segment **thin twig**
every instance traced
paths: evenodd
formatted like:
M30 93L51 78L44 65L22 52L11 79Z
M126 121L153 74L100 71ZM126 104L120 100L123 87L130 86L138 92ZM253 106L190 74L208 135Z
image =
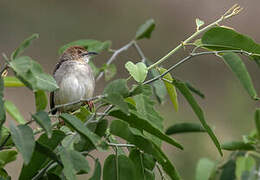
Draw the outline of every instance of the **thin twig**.
M131 144L122 144L110 143L106 143L110 146L115 147L137 147L135 145Z
M157 163L156 166L160 174L161 178L161 180L166 180L166 178L162 170L161 170L159 165Z
M143 63L144 63L146 58L140 47L137 43L138 42L134 41L134 46L136 50L141 58Z
M125 51L134 44L134 41L130 41L130 42L119 49L117 50L115 50L113 54L107 62L106 65L108 65L112 63L121 52ZM104 72L100 72L100 73L96 79L96 82L99 81L104 74Z
M49 114L53 111L59 108L68 106L76 104L83 102L93 101L94 100L101 99L107 96L105 95L99 95L91 98L85 99L83 99L79 100L64 104L58 105L57 105L48 112Z
M116 180L119 180L119 170L118 157L118 148L116 145L115 149L116 159L115 158L116 168Z
M227 52L239 53L249 56L253 55L257 55L258 57L258 54L252 54L252 53L241 50L222 50L220 51L209 51L196 53L192 53L188 56L184 58L172 66L166 71L160 75L144 82L143 84L149 84L163 77L168 73L177 67L186 62L193 57L198 56L210 54L214 54L217 55L221 53L229 53Z
M103 113L99 114L100 115L95 121L91 120L94 118L88 120L86 124L91 123L97 123L106 116L107 116L109 111L114 107L114 105L110 105L106 108L108 109L105 109L105 111ZM98 115L97 113L94 115Z
M46 167L40 170L32 179L33 180L37 180L44 176L44 175L48 168L49 168L54 164L52 163L56 163L54 161L50 161L46 166Z

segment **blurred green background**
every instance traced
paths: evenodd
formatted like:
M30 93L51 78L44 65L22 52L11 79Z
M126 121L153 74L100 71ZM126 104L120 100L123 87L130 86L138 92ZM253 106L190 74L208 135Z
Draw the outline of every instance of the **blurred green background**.
M229 20L223 24L231 26L241 33L251 36L255 41L260 43L260 23L254 18L259 17L260 1L206 0L134 0L130 1L114 0L79 0L75 1L33 0L0 0L0 51L9 54L15 49L22 40L34 33L39 33L40 37L25 53L41 63L46 72L51 73L58 59L58 49L63 45L74 40L83 39L112 40L112 49L117 49L129 42L134 36L138 26L150 18L154 18L156 22L156 27L150 40L143 40L139 43L147 57L152 61L156 61L195 31L195 17L204 20L206 24L216 20L230 7L237 2L245 9L239 15ZM207 95L205 100L198 99L205 112L206 118L221 142L240 138L253 128L253 113L260 104L251 100L239 82L219 58L210 55L203 57L195 58L190 62L180 67L173 72L179 78L191 82ZM194 179L195 167L198 160L202 157L208 157L214 160L222 160L214 145L206 134L188 134L175 136L185 147L185 151L179 151L164 144L165 150L185 180ZM198 122L196 117L182 97L179 97L180 105L180 111L176 113L171 103L167 102L158 108L164 117L166 127L177 122L189 121ZM34 100L32 92L24 88L9 88L4 91L6 99L13 101L20 109L24 117L29 118L30 112L34 112ZM133 49L117 58L116 65L118 69L118 77L127 77L126 71L124 67L125 62L129 60L138 61L139 58ZM252 77L256 90L260 94L259 68L252 62L246 58L244 58L246 64ZM7 170L11 175L13 179L17 179L21 165L21 161L9 165ZM163 66L167 67L176 62L190 51L186 50L181 52L170 58ZM94 59L96 65L101 66L108 58L110 54L105 52ZM103 80L98 82L96 94L100 94L107 83ZM104 154L97 154L105 158Z

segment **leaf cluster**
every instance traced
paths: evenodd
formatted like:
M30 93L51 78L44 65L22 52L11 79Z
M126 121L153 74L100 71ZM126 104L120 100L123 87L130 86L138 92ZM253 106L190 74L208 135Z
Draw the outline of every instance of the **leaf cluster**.
M18 152L22 155L24 163L19 178L20 180L31 179L77 179L77 175L93 172L90 180L106 179L113 180L126 180L139 179L154 180L157 176L155 172L157 167L163 180L166 176L174 180L182 179L171 160L162 149L163 142L179 150L184 150L183 145L169 135L185 133L206 133L211 139L222 157L224 150L237 150L245 152L236 154L219 170L215 163L207 159L201 159L198 164L196 172L196 179L208 179L221 174L220 177L236 177L241 179L245 176L251 177L251 173L256 166L256 160L246 153L252 151L257 153L260 127L260 113L257 109L255 117L256 129L254 133L244 137L244 141L221 144L211 127L207 122L205 115L195 96L205 98L204 94L190 83L173 76L171 71L193 57L208 54L218 55L236 76L252 99L259 100L250 75L245 65L237 53L246 55L259 66L260 46L248 37L228 28L207 26L201 29L204 24L203 20L196 19L197 30L188 40L203 32L202 37L191 44L194 48L190 55L168 68L158 66L179 48L175 49L154 63L145 56L138 44L140 40L150 38L155 26L155 21L151 18L138 28L135 36L127 45L117 50L110 49L112 42L87 39L78 40L67 44L58 49L60 55L70 46L84 46L87 50L102 53L112 53L110 60L99 68L92 61L90 64L97 78L105 76L105 80L109 82L104 89L102 95L93 98L96 108L91 113L85 105L73 112L68 112L53 116L46 110L48 102L46 93L57 91L59 87L52 76L44 72L40 64L30 57L20 55L39 35L35 34L28 38L11 54L10 58L5 57L6 62L1 72L0 85L0 178L10 178L4 168L6 164L16 159ZM165 130L162 117L156 109L156 104L161 104L167 100L167 93L173 105L174 110L178 113L179 105L179 95L183 96L190 106L199 122L190 122L174 123ZM13 102L6 100L3 93L5 88L13 88L26 87L33 92L35 99L35 109L27 122ZM130 47L134 47L143 60L137 62L127 61L125 67L130 76L126 79L116 79L110 82L116 73L116 67L112 63L120 52L127 50ZM93 150L110 152L111 148L113 151L106 159L102 168L99 158L92 155ZM9 129L5 124L7 112L17 124L10 122ZM95 163L94 171L90 170L89 161L86 157L91 158ZM14 71L14 76L5 76L8 70ZM234 174L227 175L227 171L231 168L235 169ZM38 128L31 128L30 123L36 123ZM64 127L58 122L55 118L64 121ZM199 48L207 51L196 53ZM129 83L133 79L133 83Z

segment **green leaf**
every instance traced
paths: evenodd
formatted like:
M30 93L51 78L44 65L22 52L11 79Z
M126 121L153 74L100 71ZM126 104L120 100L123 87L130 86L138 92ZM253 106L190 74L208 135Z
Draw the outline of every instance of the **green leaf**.
M7 87L24 87L25 86L20 80L13 76L5 76L7 77L3 77L4 81L4 86Z
M105 41L103 42L95 40L89 39L81 39L83 40L79 40L71 42L63 46L59 49L59 54L61 54L67 49L70 47L75 46L81 46L88 50L90 52L100 52L109 50L109 49L111 45L111 41Z
M50 160L50 159L47 155L47 154L37 151L39 149L35 149L35 150L31 159L31 160L28 165L26 165L24 164L21 172L19 178L19 180L26 180L31 179L36 175L38 171L46 165ZM44 146L50 150L54 150L61 142L65 136L65 135L62 131L58 130L54 130L51 139L48 138L46 133L42 134L37 141L37 143L42 145L43 146Z
M163 119L154 107L156 104L151 98L152 94L152 90L150 86L148 85L141 85L140 88L142 89L142 93L134 96L135 97L133 97L136 104L136 107L138 114L139 115L144 118L148 120L155 126L161 130L163 130Z
M111 133L124 139L128 142L135 145L143 151L153 156L162 166L164 170L172 179L179 180L180 178L176 170L167 157L157 145L143 136L140 132L133 128L129 127L129 126L126 122L119 120L113 120L110 126L110 129Z
M197 165L196 172L196 180L207 180L209 179L211 174L215 167L215 163L210 160L206 158L201 158L203 159L200 159Z
M96 159L95 162L95 168L94 172L92 176L89 180L101 180L101 165L98 159Z
M13 145L12 140L9 136L10 135L10 131L9 128L8 128L4 126L2 126L1 133L1 135L0 144L4 144L2 143L7 139L5 138L8 138L7 142L5 144L7 146L11 145L12 143Z
M120 95L124 97L124 98L128 96L129 94L129 90L127 86L127 81L124 79L119 79L115 80L111 82L106 86L104 90L104 94L108 94L109 97L109 94L115 94L115 93Z
M100 137L95 134L87 128L84 125L78 118L74 116L69 114L64 113L60 115L60 117L81 135L87 139L89 141L90 141L93 146L98 147L98 146L101 142L101 141Z
M154 171L151 171L147 169L144 170L146 180L155 180L155 175Z
M163 81L167 90L168 93L170 97L171 101L173 104L175 111L177 112L179 107L178 104L178 102L177 93L174 85L166 81ZM170 73L168 73L162 78L166 79L171 82L173 81L173 79ZM158 69L160 73L161 74L162 74L167 71L166 69L162 68L158 68Z
M145 38L148 38L148 40L151 36L152 31L155 29L155 23L153 19L148 19L150 20L147 20L144 24L139 27L136 33L135 39L137 40Z
M38 124L42 127L47 134L49 138L52 136L52 130L51 121L49 116L47 112L41 111L37 112L37 113L32 115L33 118L37 123Z
M45 147L47 146L41 144L37 142L36 141L35 151L36 151L42 154L46 155L46 157L60 164L61 164L58 157L54 151L48 147Z
M151 155L146 153L141 154L143 155L143 161L144 167L150 170L153 170L155 168L156 162L155 158Z
M140 87L142 90L142 94L139 94L133 97L136 103L136 108L139 116L150 121L150 123L156 127L160 130L163 131L163 119L160 115L155 109L154 107L155 103L151 98L152 94L152 90L150 86L148 85L140 85ZM145 133L145 135L150 136L153 141L157 143L158 146L162 145L161 144L161 140L152 135Z
M4 104L4 106L8 114L15 120L20 124L25 124L26 122L25 120L18 109L17 108L11 101L7 101L7 99Z
M151 86L152 84L154 94L159 103L163 104L162 103L166 100L166 97L167 91L163 81L160 79L158 79L158 80L151 83ZM149 79L153 79L155 77L159 76L160 74L158 70L156 69L151 69L148 73L147 78ZM153 63L147 59L145 59L146 66L148 67Z
M186 83L181 82L177 80L174 80L173 83L177 89L181 92L188 102L199 119L203 127L211 138L218 150L221 156L223 155L222 151L221 150L219 142L215 135L208 124L206 123L202 109L200 107L193 96L192 95L189 90L185 84Z
M12 150L4 150L0 151L0 167L2 168L7 164L15 160L16 160L17 152L18 151Z
M251 57L257 62L259 62L260 58L259 53L260 55L260 45L256 43L249 37L245 35L239 33L229 28L217 27L213 28L212 28L206 32L204 34L202 38L202 42L204 45L206 47L213 50L241 50L239 49L246 51L250 53L253 53Z
M255 147L253 145L246 143L245 143L241 141L230 141L232 142L227 142L221 145L221 148L225 150L233 151L238 150L244 150L246 151L251 150L255 150Z
M189 82L185 82L185 84L189 89L190 91L194 93L200 97L204 99L205 97L205 96L200 90L196 88L191 84Z
M200 27L204 25L204 21L203 21L198 18L196 18L196 28L198 31Z
M232 159L228 161L223 167L223 169L221 173L220 180L236 180L235 173L235 167L236 165L234 160Z
M129 90L127 86L126 81L125 79L119 79L113 81L106 86L104 90L104 94L108 95L106 96L108 97L104 98L104 101L112 104L115 105L120 108L123 112L127 114L129 113L128 108L128 104L123 99L129 95Z
M50 92L55 90L58 89L58 84L57 86L56 82L52 76L43 72L43 71L40 64L30 58L31 57L24 56L17 58L10 62L10 66L13 70L14 71L17 78L22 82L29 88L35 91L39 90L48 91Z
M44 91L40 90L34 92L35 98L36 112L43 110L45 110L46 107L48 103L46 95Z
M143 152L142 154L138 149L133 149L130 151L129 158L131 159L135 166L136 172L136 179L141 179L139 180L143 179L148 180L154 179L153 176L154 178L154 173L148 169L146 169L145 162L144 164L145 160L143 156Z
M99 135L101 137L105 136L106 131L108 127L108 120L106 119L101 119L97 124L97 126L95 130L95 134Z
M136 149L132 149L130 152L129 157L132 161L134 164L134 166L136 170L136 179L146 179L145 176L144 172L145 170L143 162L143 158L141 153L140 151Z
M226 54L222 55L223 59L225 62L230 68L234 73L240 81L243 86L247 92L253 99L258 100L257 94L252 82L251 78L249 74L245 65L241 59L237 54L233 53L224 53Z
M74 169L77 172L81 172L79 171L86 173L88 173L90 171L90 167L87 160L86 159L81 153L74 150L68 150L69 157Z
M79 118L82 122L86 122L90 116L91 114L87 108L83 106L81 106L79 111L74 114L77 118Z
M4 82L0 74L0 131L2 135L2 126L5 122L6 118L6 114L4 106L4 102L5 103L3 98L4 96ZM2 137L3 136L0 136L0 140Z
M109 64L111 65L104 64L101 70L105 71L104 72L105 77L105 81L108 81L113 78L116 74L117 70L116 71L116 66L113 64Z
M183 147L177 142L163 133L162 131L153 125L146 119L144 119L140 117L132 110L130 110L130 114L129 116L125 114L119 110L114 110L110 112L109 115L117 118L129 123L130 126L138 129L142 131L143 130L144 130L149 133L170 144L178 148L183 149Z
M235 175L236 173L236 178L240 180L241 178L242 180L242 175L247 171L249 172L255 167L256 163L253 157L250 156L244 157L241 156L236 159L236 168Z
M146 66L143 62L139 62L136 64L132 63L134 62L128 61L125 65L125 67L129 72L132 77L138 82L140 83L144 82L144 81L146 78L148 71L147 67Z
M22 53L23 53L24 49L26 49L32 42L34 40L38 38L39 38L39 34L32 34L32 35L23 41L19 46L11 55L11 60L13 60Z
M125 114L129 114L128 106L127 102L125 102L123 97L119 94L115 93L111 93L113 94L109 94L107 97L106 96L103 100L108 103L115 105L122 110Z
M132 180L136 179L135 176L135 170L133 162L126 156L124 155L120 155L117 157L114 154L110 154L105 161L103 171L103 180L119 180L117 179L124 180ZM118 166L117 166L116 165L116 160L118 163ZM118 175L120 177L117 177L117 173ZM117 168L115 167L118 167L118 170Z
M255 123L256 127L259 138L260 136L260 109L257 109L255 112L255 117L254 115Z
M197 123L192 123L185 122L181 123L175 124L167 128L166 132L164 132L168 135L176 134L181 133L199 132L205 132L205 130L201 125Z
M72 180L76 180L76 173L74 169L73 165L70 159L70 155L62 146L62 150L60 152L60 156L63 166L63 172L66 178L67 179Z
M12 139L16 147L20 153L21 153L24 160L24 163L27 164L29 163L31 158L34 151L35 144L33 132L31 128L29 126L25 125L20 125L16 126L12 123L10 123L10 130Z
M1 170L0 168L0 180L11 180L11 178L8 174L6 170L2 168Z

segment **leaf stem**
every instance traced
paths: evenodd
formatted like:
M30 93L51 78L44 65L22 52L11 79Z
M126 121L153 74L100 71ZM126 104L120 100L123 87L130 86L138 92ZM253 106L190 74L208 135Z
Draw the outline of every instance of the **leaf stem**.
M41 178L42 176L43 178L43 176L47 170L48 169L54 164L52 163L56 163L54 161L50 161L45 167L46 168L41 169L38 173L39 174L37 174L31 179L33 180L37 180Z
M161 170L159 165L157 163L156 166L160 174L161 178L161 180L166 180L166 178L162 170Z
M123 144L109 143L110 142L106 143L110 146L118 148L119 147L137 147L135 145L131 144Z
M119 170L118 157L118 148L116 145L115 149L115 153L116 157L115 161L116 165L116 180L119 180Z
M153 64L148 67L148 71L149 70L153 68L154 68L163 62L167 59L172 55L186 44L188 43L196 37L207 30L213 27L218 25L220 22L238 14L242 9L241 7L236 4L233 6L220 17L219 19L205 27L197 31L185 40L182 42L176 47L163 57Z

